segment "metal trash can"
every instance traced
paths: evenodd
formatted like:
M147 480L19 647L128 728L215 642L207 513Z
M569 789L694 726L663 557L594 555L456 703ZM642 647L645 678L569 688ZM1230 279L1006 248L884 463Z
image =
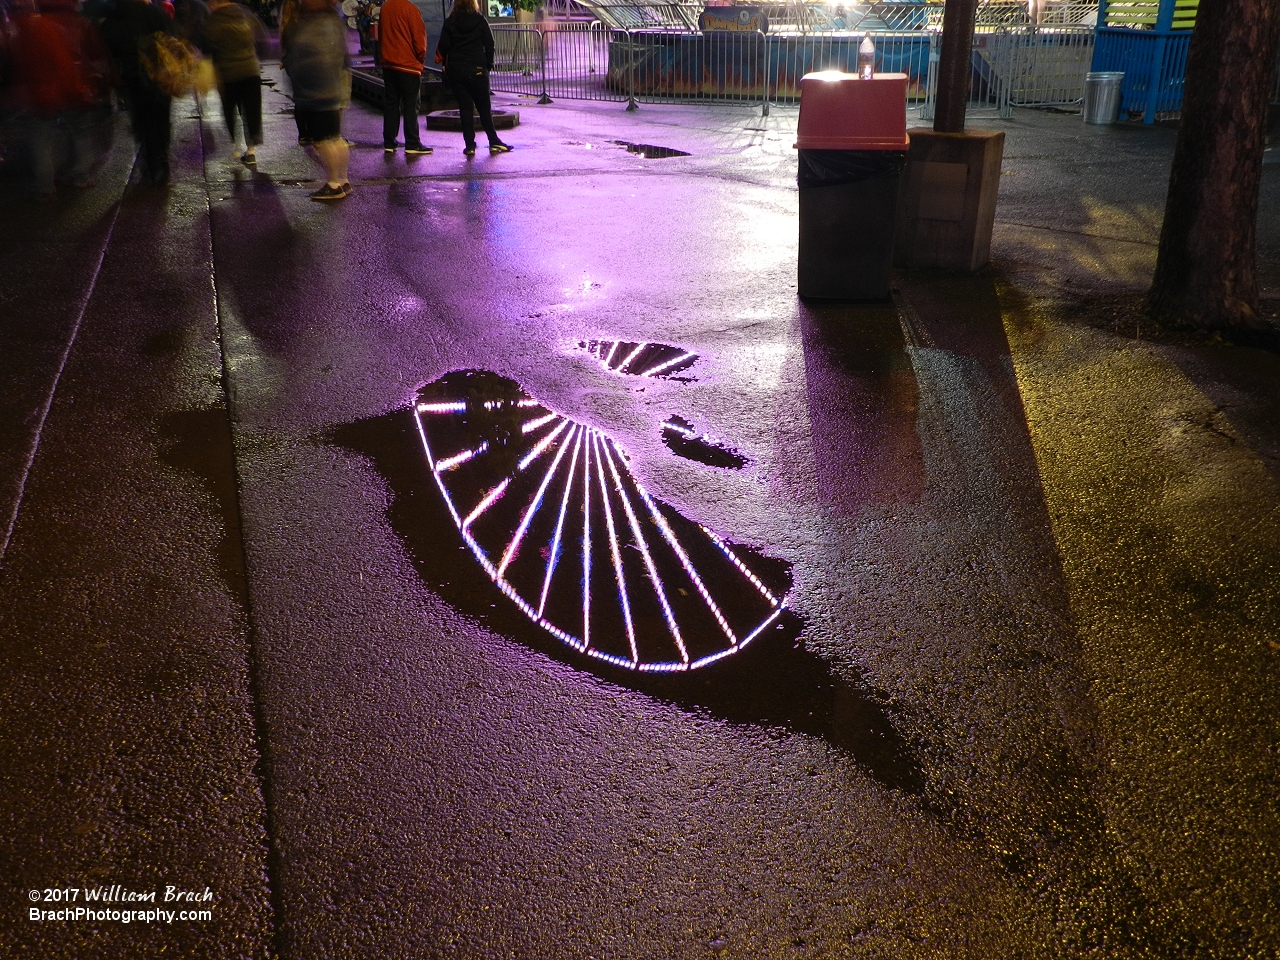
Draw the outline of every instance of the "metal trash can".
M1124 72L1099 71L1086 73L1082 115L1085 123L1099 125L1107 125L1117 122L1121 104L1121 88Z
M893 240L900 173L905 166L908 143L905 113L907 75L882 73L868 80L851 74L829 71L803 76L797 142L798 151L799 229L797 291L800 297L845 300L885 300L889 296Z

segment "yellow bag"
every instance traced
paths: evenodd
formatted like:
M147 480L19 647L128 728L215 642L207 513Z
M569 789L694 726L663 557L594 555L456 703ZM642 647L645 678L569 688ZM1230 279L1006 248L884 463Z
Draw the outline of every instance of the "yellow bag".
M139 39L139 58L144 71L160 92L171 97L181 96L190 92L196 84L197 58L193 49L181 39L162 32L156 32Z
M207 95L217 84L216 72L211 60L202 57L197 60L194 84L195 90L202 96Z

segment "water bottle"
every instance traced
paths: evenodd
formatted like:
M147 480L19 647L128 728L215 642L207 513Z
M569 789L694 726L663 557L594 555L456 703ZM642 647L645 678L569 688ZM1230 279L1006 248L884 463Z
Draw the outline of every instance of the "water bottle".
M872 79L873 75L875 54L875 47L868 32L861 42L858 52L858 76L863 79Z

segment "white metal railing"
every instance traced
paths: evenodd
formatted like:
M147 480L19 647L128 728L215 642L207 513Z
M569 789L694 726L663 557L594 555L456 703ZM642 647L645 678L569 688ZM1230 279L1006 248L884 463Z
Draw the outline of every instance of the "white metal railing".
M497 53L490 84L498 91L539 96L545 101L556 98L626 101L631 104L672 100L759 103L766 114L770 103L797 99L802 75L827 68L855 72L861 33L839 32L789 33L697 33L669 28L622 30L597 22L560 21L552 25L493 25ZM1083 27L1021 25L974 34L969 109L1009 117L1013 106L1072 106L1080 103L1093 49L1093 30ZM878 71L908 74L908 99L922 105L921 118L931 120L936 95L940 32L926 30L872 33Z

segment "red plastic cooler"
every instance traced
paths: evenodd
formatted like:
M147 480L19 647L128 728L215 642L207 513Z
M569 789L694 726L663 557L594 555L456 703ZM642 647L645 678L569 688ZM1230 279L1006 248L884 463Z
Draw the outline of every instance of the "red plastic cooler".
M906 131L906 74L880 74L865 80L853 74L830 71L803 76L798 127L800 218L798 269L798 294L808 298L882 300L888 297L898 182L909 143Z

